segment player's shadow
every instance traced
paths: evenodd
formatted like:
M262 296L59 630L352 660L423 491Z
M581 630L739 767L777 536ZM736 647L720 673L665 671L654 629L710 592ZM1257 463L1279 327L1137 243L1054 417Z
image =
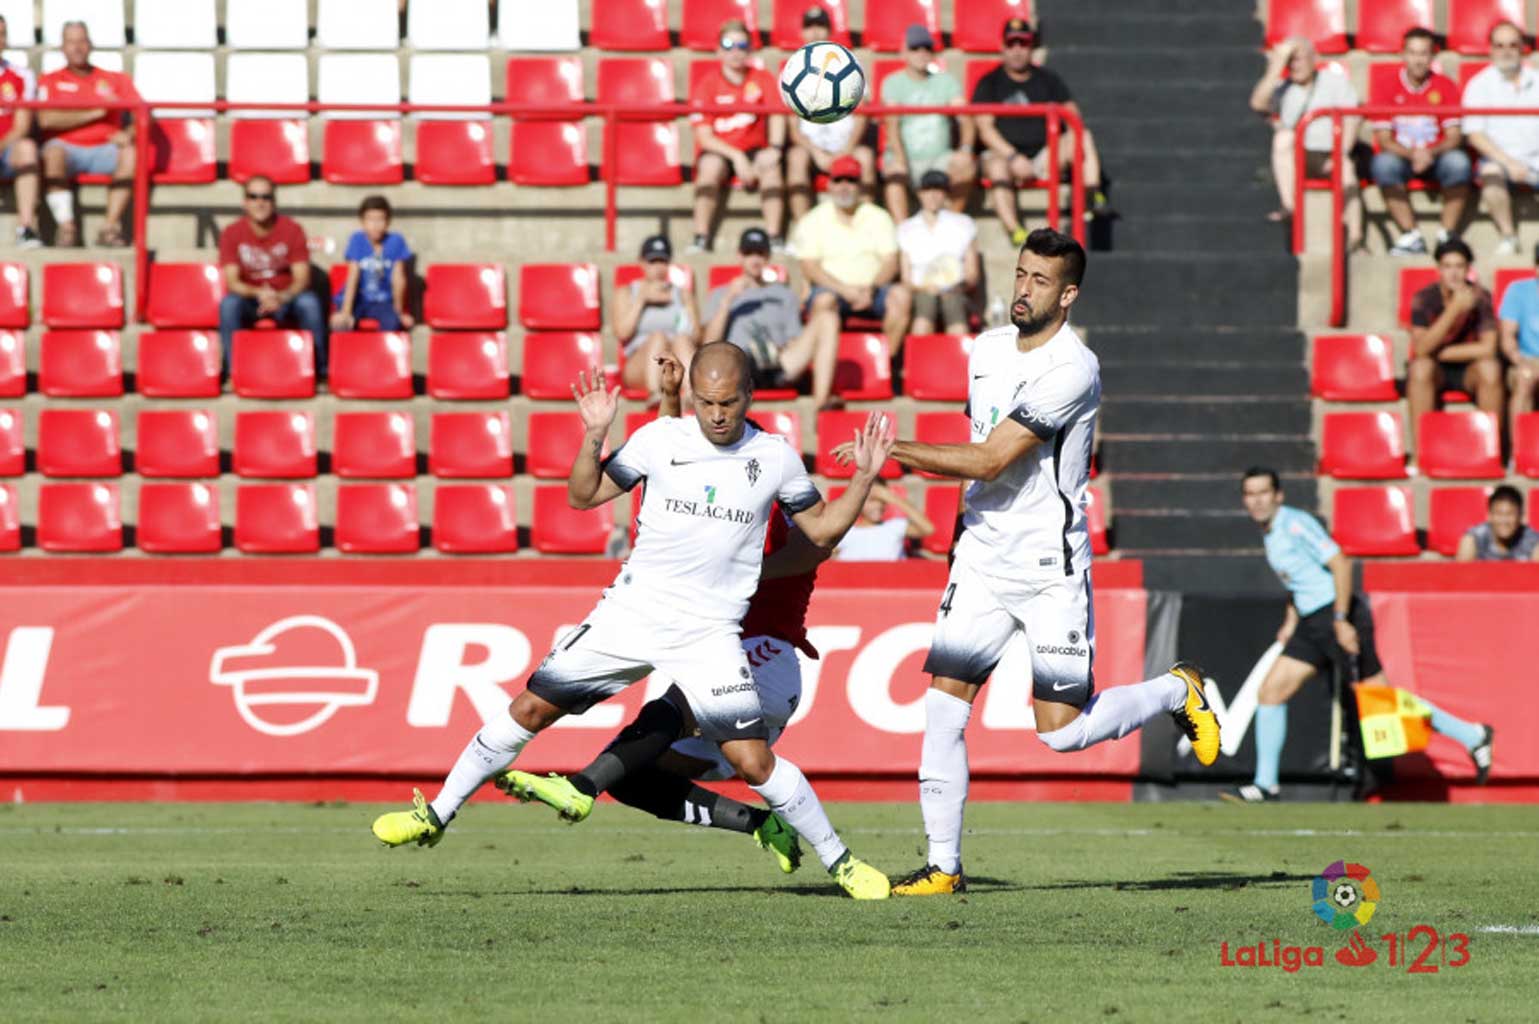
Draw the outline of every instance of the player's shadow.
M463 898L550 896L650 896L756 893L845 898L841 890L831 881L792 885L689 885L634 887L569 885L486 891L418 889L416 895ZM1003 892L1022 891L1027 888L1011 880L969 876L967 892Z
M1020 888L1046 891L1088 889L1111 889L1117 891L1224 890L1235 890L1250 887L1282 887L1312 880L1315 876L1311 874L1292 874L1278 871L1263 875L1238 872L1179 872L1163 878L1112 881L1102 880L1074 880L1028 885Z

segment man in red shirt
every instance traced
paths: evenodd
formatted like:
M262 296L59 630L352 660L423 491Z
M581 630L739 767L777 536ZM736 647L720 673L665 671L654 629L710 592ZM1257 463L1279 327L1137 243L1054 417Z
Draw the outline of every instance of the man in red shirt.
M56 244L63 247L80 244L70 180L83 174L111 175L104 224L96 237L97 245L127 246L122 220L130 200L135 163L134 130L127 110L98 108L41 110L38 119L43 132L43 161L48 205L57 225ZM92 43L85 23L71 20L62 26L61 50L66 62L65 66L40 78L37 98L70 101L139 101L139 97L128 75L105 70L91 64Z
M16 244L18 248L38 248L42 243L35 228L38 197L38 150L31 136L33 124L32 111L0 105L0 178L14 181L17 210ZM0 104L18 100L33 100L36 96L36 82L29 68L16 66L0 56ZM9 48L8 27L4 17L0 15L0 54Z
M1392 92L1384 101L1409 110L1424 110L1430 113L1377 119L1372 123L1378 152L1372 162L1372 176L1380 187L1388 213L1401 233L1390 251L1395 255L1427 254L1429 248L1416 225L1406 187L1411 178L1438 181L1444 202L1436 241L1440 244L1457 232L1470 193L1471 163L1464 149L1459 114L1460 95L1458 86L1450 79L1431 70L1436 40L1426 28L1412 27L1403 36L1403 65Z
M321 302L311 289L307 237L296 221L277 213L275 187L271 180L260 175L249 178L244 187L244 217L225 228L220 237L219 256L227 293L220 303L220 333L226 367L229 363L234 333L265 317L308 331L313 338L317 376L324 376L327 322Z
M760 189L762 210L774 251L784 251L785 192L780 160L785 146L786 128L784 116L746 113L724 113L715 117L697 113L691 116L697 148L694 238L688 252L709 252L721 192L734 174L745 189ZM721 66L700 79L689 95L691 102L716 105L764 104L773 102L779 87L769 72L750 66L751 40L743 21L734 19L724 22L720 35Z

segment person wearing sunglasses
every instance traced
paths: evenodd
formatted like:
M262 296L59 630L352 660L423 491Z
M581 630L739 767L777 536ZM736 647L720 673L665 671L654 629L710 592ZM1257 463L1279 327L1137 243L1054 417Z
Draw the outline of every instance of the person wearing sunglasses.
M1464 136L1480 159L1478 172L1482 200L1501 236L1496 255L1517 255L1519 244L1510 191L1513 186L1539 186L1539 116L1465 115L1462 124ZM1509 21L1500 21L1489 32L1491 64L1471 78L1463 90L1462 105L1467 108L1528 109L1539 107L1539 73L1523 62L1524 37L1520 28Z
M226 227L220 235L219 259L227 291L220 304L219 328L225 368L230 364L234 332L251 327L260 319L271 319L281 325L309 331L313 339L317 377L324 376L327 322L322 302L310 288L311 280L307 237L298 222L277 212L275 187L271 179L258 175L246 180L243 196L243 217Z
M941 172L952 183L953 191L948 200L950 209L960 213L965 207L976 167L971 153L974 133L971 118L961 118L961 142L953 148L953 118L942 114L890 116L885 119L886 151L882 158L885 203L895 220L901 222L910 215L910 188L918 189L920 181L932 172ZM964 100L962 87L954 76L934 66L937 44L927 27L917 24L907 27L902 54L905 68L888 76L881 85L881 103L886 106L927 106L960 105Z

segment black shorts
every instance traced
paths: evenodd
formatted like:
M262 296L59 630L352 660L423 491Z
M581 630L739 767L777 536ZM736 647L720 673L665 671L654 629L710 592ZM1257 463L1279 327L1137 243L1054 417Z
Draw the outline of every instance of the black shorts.
M1456 363L1443 362L1439 363L1443 377L1442 389L1460 391L1464 393L1472 399L1476 398L1474 389L1467 379L1468 363Z
M1335 637L1333 604L1302 617L1282 651L1283 655L1312 665L1318 670L1325 670L1338 661L1345 667L1349 658L1340 648ZM1357 630L1360 648L1355 678L1365 679L1379 674L1382 670L1375 644L1373 619L1366 599L1354 595L1350 609L1348 619Z

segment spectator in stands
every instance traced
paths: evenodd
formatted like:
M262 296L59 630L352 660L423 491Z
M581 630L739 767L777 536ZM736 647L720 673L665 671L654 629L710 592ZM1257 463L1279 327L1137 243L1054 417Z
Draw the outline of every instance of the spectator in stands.
M928 170L918 182L921 210L896 228L902 280L912 292L913 317L911 331L915 335L932 334L940 324L946 333L963 334L968 330L967 295L977 287L981 276L981 260L977 244L977 225L970 216L945 208L952 186L944 171Z
M1498 315L1500 323L1500 349L1509 368L1510 418L1509 429L1515 432L1517 417L1535 409L1535 392L1539 385L1539 277L1529 277L1515 282L1507 288ZM1535 247L1535 264L1539 268L1539 246Z
M671 353L681 366L688 367L698 343L699 318L693 293L681 289L670 280L672 248L666 236L654 235L643 241L640 254L644 273L640 279L616 288L614 296L614 329L624 355L622 382L626 388L645 388L653 401L660 396L661 365L655 357L665 352ZM689 381L683 383L684 401L689 400Z
M1498 330L1490 294L1479 284L1469 280L1474 255L1463 241L1455 237L1439 245L1434 254L1438 265L1439 279L1414 294L1411 307L1411 342L1406 391L1411 423L1419 423L1421 414L1433 410L1442 389L1464 390L1482 410L1501 417L1504 402L1502 369L1498 353Z
M127 111L120 109L41 109L38 120L43 136L42 157L48 204L57 226L55 245L72 246L80 244L71 181L82 174L109 175L110 179L104 223L96 237L96 244L117 247L128 245L122 222L131 198L135 160L134 129ZM140 98L128 75L106 70L91 64L92 45L87 27L82 21L67 21L62 27L61 49L66 66L41 77L38 86L38 99L77 100L87 97L105 101L136 101Z
M1523 498L1516 488L1504 484L1495 488L1488 499L1488 521L1470 528L1460 540L1455 556L1457 561L1528 561L1539 560L1539 533L1523 524Z
M373 319L382 331L395 331L414 327L414 319L407 308L408 270L413 254L403 236L390 230L392 208L384 195L370 195L363 199L359 208L360 229L351 234L344 253L348 274L343 286L334 297L335 310L331 319L332 329L350 331L360 319Z
M1275 117L1271 162L1281 207L1268 216L1273 221L1285 221L1293 215L1296 126L1306 114L1319 109L1357 107L1360 102L1346 74L1333 68L1321 73L1313 43L1301 37L1282 41L1270 52L1267 66L1254 88L1249 102L1252 109L1263 116ZM1360 117L1342 118L1343 155L1342 177L1346 203L1344 213L1349 251L1362 248L1364 241L1364 214L1355 166L1351 157L1361 125ZM1305 174L1312 179L1332 174L1332 127L1330 118L1318 118L1307 126L1304 134ZM1278 84L1286 68L1287 77Z
M906 541L922 539L934 531L934 525L922 510L898 492L879 482L874 484L856 522L841 540L834 553L834 559L844 561L879 562L899 561L906 558ZM888 504L895 506L901 514L887 519Z
M888 212L860 197L859 163L851 157L842 157L830 167L829 198L810 211L796 226L793 244L810 289L804 310L808 319L833 310L842 320L856 314L881 319L891 355L899 353L910 320L911 292L898 278L900 270L895 226Z
M248 179L244 187L243 217L226 227L220 236L219 253L227 293L220 303L220 333L225 363L228 368L235 331L251 327L260 319L269 318L281 325L288 324L310 332L314 344L317 376L324 376L326 361L326 317L321 301L312 290L307 238L299 223L277 212L275 187L271 179L258 175Z
M874 150L864 143L869 119L857 113L828 124L819 124L788 116L790 147L787 152L786 177L791 217L798 221L812 206L813 180L817 172L826 173L834 160L842 156L852 156L860 162L862 169L862 186L868 195L874 195L876 164ZM831 31L829 15L822 7L814 6L804 12L802 34L804 44L828 39Z
M885 119L887 147L882 159L885 203L895 220L902 221L909 216L909 191L930 171L944 172L953 184L952 208L960 212L965 206L974 175L974 161L970 155L974 133L971 118L964 118L961 145L953 149L952 119L944 114L891 116ZM881 91L881 104L923 106L961 105L964 100L962 87L952 75L932 67L937 46L930 32L922 24L907 27L902 54L905 67L885 78Z
M1372 175L1381 190L1389 216L1401 233L1389 252L1395 255L1425 254L1429 249L1415 222L1406 187L1412 178L1435 182L1441 187L1443 206L1437 240L1439 244L1457 232L1470 191L1471 163L1463 148L1463 139L1458 112L1458 86L1445 76L1431 71L1436 42L1432 31L1417 26L1406 31L1402 40L1403 65L1389 102L1406 109L1436 112L1376 120L1372 126L1379 151L1372 160Z
M811 370L812 397L819 411L840 404L831 395L836 364L840 324L837 311L826 308L812 314L803 326L796 297L791 288L768 270L767 262L771 249L768 233L753 226L743 232L740 242L741 273L729 282L712 290L706 299L703 341L707 343L725 340L743 349L754 363L756 388L786 388Z
M37 212L39 188L38 149L32 137L33 115L32 110L0 107L0 179L13 180L17 210L16 245L22 249L38 248L42 243L37 231ZM19 99L32 100L36 98L36 81L29 68L16 65L0 56L0 102ZM8 27L4 17L0 15L0 55L9 48Z
M1043 116L1003 117L981 114L974 117L982 150L983 175L992 181L993 207L1015 246L1024 244L1027 232L1020 222L1015 195L1015 186L1038 180L1058 181L1063 168L1071 166L1074 155L1073 131L1062 131L1058 148L1059 169L1047 167L1047 124ZM1051 70L1031 64L1037 33L1024 18L1011 18L1003 28L1003 63L979 79L971 98L973 103L1024 104L1060 103L1078 115L1078 109L1065 82ZM1100 160L1093 136L1086 128L1083 139L1084 183L1091 196L1092 215L1103 216L1111 214L1102 187Z
M1539 115L1517 116L1465 115L1462 126L1468 143L1480 157L1479 172L1483 200L1501 236L1496 255L1512 255L1519 251L1510 190L1515 185L1539 185ZM1539 106L1539 73L1524 64L1522 57L1524 40L1522 31L1510 21L1500 21L1490 29L1491 63L1467 82L1462 99L1464 107L1503 109L1532 109Z
M716 117L691 115L698 155L695 171L694 236L689 252L709 252L721 193L734 174L745 189L759 188L763 215L776 250L784 248L785 188L780 165L787 135L784 116L729 112ZM691 92L691 102L718 105L754 105L775 102L779 85L768 72L750 65L751 38L742 20L732 19L723 24L720 35L721 67L703 77Z

